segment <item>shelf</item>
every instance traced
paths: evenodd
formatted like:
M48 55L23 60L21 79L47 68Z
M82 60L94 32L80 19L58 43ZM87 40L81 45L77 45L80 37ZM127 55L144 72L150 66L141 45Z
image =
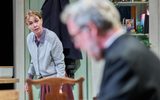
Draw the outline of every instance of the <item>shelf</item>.
M138 2L134 1L136 2L113 2L116 3L120 3L124 4L122 3L127 4L148 4L150 2L146 1L148 2L142 2L136 1Z
M16 83L19 82L19 79L15 78L5 77L0 77L0 84L12 83Z
M137 36L149 36L149 34L138 33L134 33L130 35Z
M135 2L137 1L133 2L114 2L115 5L132 5L145 4L149 4L149 2L148 1L144 2L139 2L141 1L137 2L139 1Z
M14 66L0 66L0 68L14 68Z

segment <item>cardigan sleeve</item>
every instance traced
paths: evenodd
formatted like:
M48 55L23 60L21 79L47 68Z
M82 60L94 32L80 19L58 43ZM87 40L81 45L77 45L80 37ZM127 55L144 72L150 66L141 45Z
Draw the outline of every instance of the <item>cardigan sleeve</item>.
M56 65L57 77L64 77L65 75L65 66L64 59L63 48L62 44L57 36L55 35L54 41L52 45L51 55L54 61L55 67Z
M28 77L33 79L33 77L35 73L35 71L32 60L31 61L28 71Z

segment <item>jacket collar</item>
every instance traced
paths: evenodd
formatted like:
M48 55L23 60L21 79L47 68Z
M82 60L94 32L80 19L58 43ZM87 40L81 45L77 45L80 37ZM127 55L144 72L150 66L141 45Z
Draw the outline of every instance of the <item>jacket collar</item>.
M45 31L44 27L41 35L40 40L39 42L34 34L33 38L33 42L38 43L36 42L43 43L44 43L45 39L46 29Z

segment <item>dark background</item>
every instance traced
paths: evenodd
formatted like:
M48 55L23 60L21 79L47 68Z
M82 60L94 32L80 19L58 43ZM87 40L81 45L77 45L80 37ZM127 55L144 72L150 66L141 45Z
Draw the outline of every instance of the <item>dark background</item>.
M14 66L13 59L14 55L13 54L14 50L13 52L13 1L11 0L4 0L0 5L0 10L1 8L0 14L0 18L1 22L0 29L0 66ZM7 89L12 89L14 88L14 84L10 83L12 84L0 84L0 90Z
M13 66L13 4L12 6L13 2L12 0L4 0L0 7L1 11L0 13L2 14L0 14L1 24L0 22L1 26L0 24L1 29L0 30L1 30L0 35L0 66ZM3 6L4 4L5 6L5 7Z

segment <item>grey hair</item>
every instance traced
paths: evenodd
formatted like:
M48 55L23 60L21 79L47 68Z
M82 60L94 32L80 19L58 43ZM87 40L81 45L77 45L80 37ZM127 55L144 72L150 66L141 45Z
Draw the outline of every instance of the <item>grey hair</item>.
M90 21L94 22L95 25L100 29L104 31L105 31L105 29L118 26L121 25L120 22L120 16L118 11L114 5L108 0L79 0L79 1L72 3L66 6L65 10L63 11L61 15L61 19L63 23L66 23L69 18L72 18L75 23L80 27L84 26ZM111 26L108 26L108 24L111 24Z

